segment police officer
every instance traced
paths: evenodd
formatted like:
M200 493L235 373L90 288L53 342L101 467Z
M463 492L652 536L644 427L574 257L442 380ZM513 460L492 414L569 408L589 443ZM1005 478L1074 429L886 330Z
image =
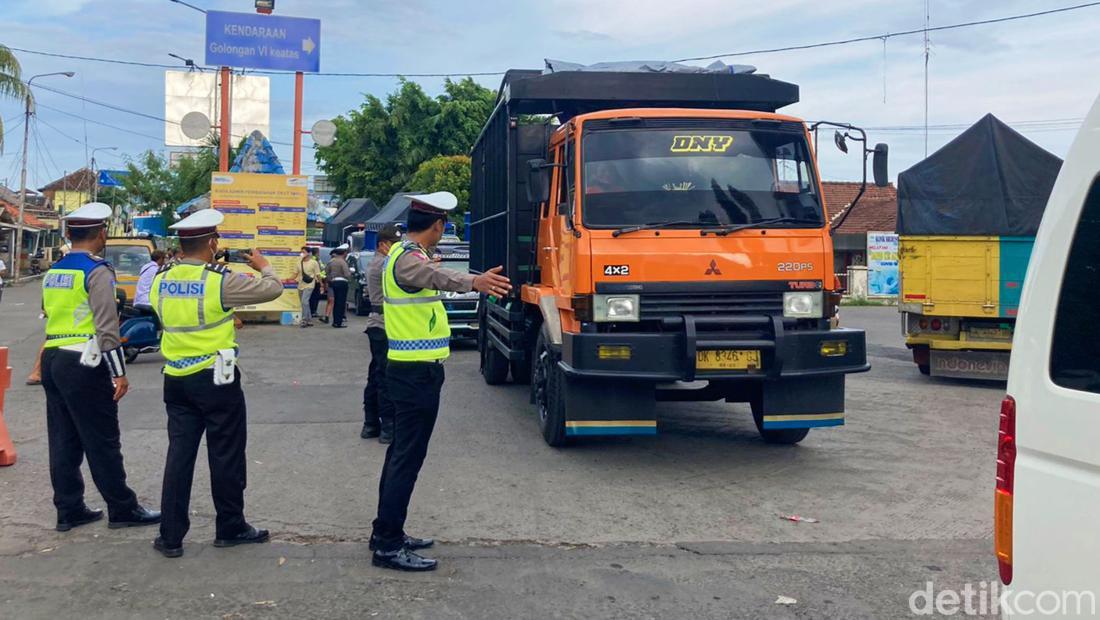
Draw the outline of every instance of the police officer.
M369 336L371 356L368 371L368 382L364 389L363 403L364 409L364 423L360 437L366 439L377 437L382 444L392 444L393 432L393 406L388 396L385 381L385 373L388 351L388 346L384 324L382 278L389 250L402 236L396 224L385 225L378 233L376 250L367 267L367 287L371 308L365 333Z
M457 206L457 198L447 191L430 194L411 196L411 207L408 214L406 241L391 247L382 278L385 324L389 347L386 374L388 393L394 405L394 438L388 449L380 478L378 515L374 521L370 547L373 551L372 563L376 566L407 571L425 571L437 568L436 560L423 557L414 551L432 546L435 541L407 536L404 530L409 501L426 453L438 412L440 393L444 378L443 362L449 355L450 328L438 291L468 292L472 290L499 296L506 294L512 287L499 266L477 276L442 268L428 257L443 235L447 214Z
M216 548L268 541L269 531L255 528L244 519L243 493L246 485L246 405L236 366L236 346L233 307L269 302L281 296L284 287L266 259L259 252L245 253L249 265L261 273L260 279L233 273L214 261L218 248L217 226L225 219L221 212L206 208L169 227L179 233L182 255L179 264L165 268L155 277L149 299L163 326L161 351L167 361L164 370L164 400L166 405L169 442L162 493L163 522L153 547L171 559L183 555L182 541L190 526L188 515L194 467L200 441L205 430L211 474L211 488L216 514Z
M46 394L50 473L57 513L57 530L62 532L103 518L102 510L91 510L84 504L84 483L80 468L86 454L95 485L107 503L110 528L152 525L160 521L160 513L143 508L127 484L120 442L117 402L127 393L129 387L121 344L113 267L99 256L106 246L106 223L112 208L102 203L88 203L64 217L72 250L52 266L43 279L43 308L47 317L46 340L41 358L43 386Z

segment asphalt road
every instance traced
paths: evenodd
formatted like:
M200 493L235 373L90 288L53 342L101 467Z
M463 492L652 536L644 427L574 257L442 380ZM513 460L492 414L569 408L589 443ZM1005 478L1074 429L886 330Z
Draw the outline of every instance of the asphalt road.
M525 386L485 387L477 371L477 351L461 348L449 359L439 424L411 506L409 532L437 538L441 570L427 575L396 574L371 567L367 546L383 447L358 437L368 347L360 319L348 329L248 326L240 335L249 420L247 515L254 524L273 530L272 545L227 550L212 548L213 513L205 461L199 458L185 558L165 561L149 547L154 530L109 530L101 523L62 534L53 531L42 389L22 385L42 338L36 287L7 289L0 305L0 346L11 346L15 378L4 412L20 461L0 473L0 615L6 617L342 617L836 617L883 618L908 616L910 594L932 582L936 591L996 580L991 524L996 426L1002 386L921 377L901 344L895 308L843 308L843 324L867 329L873 371L848 378L847 426L813 431L799 447L767 446L758 439L747 406L721 403L661 403L658 437L598 439L557 451L542 444ZM158 504L166 439L158 356L149 356L130 366L131 392L121 403L123 447L131 485L148 505ZM88 477L88 504L103 506ZM780 517L794 514L820 521L795 523Z

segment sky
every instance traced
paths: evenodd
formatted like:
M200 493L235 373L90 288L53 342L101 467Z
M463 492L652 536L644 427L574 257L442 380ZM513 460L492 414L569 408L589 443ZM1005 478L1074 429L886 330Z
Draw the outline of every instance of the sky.
M321 72L434 73L500 72L512 68L541 68L545 58L585 63L619 60L666 60L820 42L921 28L926 0L679 0L478 0L276 0L276 14L321 19ZM1099 6L1023 20L931 33L929 69L929 124L935 127L928 137L928 153L934 152L983 115L993 113L1048 150L1064 157L1082 119L1100 92ZM925 157L924 132L889 128L922 126L924 117L924 46L920 34L832 47L724 58L800 86L801 101L782 110L805 119L840 121L868 128L869 141L889 143L891 177ZM36 51L170 64L170 52L204 64L204 15L168 0L4 0L5 27L0 33L0 44ZM53 92L37 90L38 122L32 125L27 186L37 187L86 165L91 148L118 147L96 153L98 168L118 168L147 149L163 151L164 122L101 107ZM76 71L74 78L48 77L34 83L157 117L164 116L164 69L113 65L17 52L26 78L43 72ZM382 96L396 88L396 78L306 76L304 127L360 106L366 93ZM929 0L932 26L993 18L1081 4L1085 0ZM0 182L17 188L22 134L22 105L6 100L0 107L7 134L0 162ZM293 77L281 75L271 77L271 140L289 143L292 139ZM823 139L819 165L825 180L859 180L862 169L858 153L842 154ZM253 0L188 0L205 9L253 12ZM442 78L412 78L434 96L442 90ZM317 173L311 148L304 149L303 174ZM292 154L289 145L275 148L289 171ZM494 90L500 85L500 75L475 78ZM1051 119L1075 119L1050 126L1026 122Z

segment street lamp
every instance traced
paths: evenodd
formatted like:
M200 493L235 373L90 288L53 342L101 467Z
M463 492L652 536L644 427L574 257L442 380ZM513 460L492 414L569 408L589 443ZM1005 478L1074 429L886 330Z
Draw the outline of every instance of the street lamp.
M206 10L183 1L184 0L170 0L171 2L182 5L200 12L206 14L207 12Z
M27 93L25 107L24 132L21 173L21 186L19 206L19 215L14 246L12 250L12 261L13 267L12 276L15 281L19 279L26 198L26 184L29 134L30 119L33 112L32 106L33 100L30 89L33 81L37 78L55 76L73 77L75 73L70 71L34 75L26 81Z
M98 199L98 179L96 167L95 153L102 150L117 151L119 147L112 146L108 147L97 147L92 149L91 156L91 168L93 179L93 193L92 202L96 202Z

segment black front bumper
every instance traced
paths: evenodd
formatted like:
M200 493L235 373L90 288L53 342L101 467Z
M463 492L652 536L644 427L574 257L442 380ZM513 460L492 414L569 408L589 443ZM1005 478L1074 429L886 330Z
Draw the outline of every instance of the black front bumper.
M660 332L563 333L561 368L570 376L613 378L658 381L728 380L733 381L758 381L768 379L834 376L867 371L865 332L857 329L794 329L794 323L785 323L781 317L765 315L735 315L698 317L686 316L663 320ZM761 351L762 368L758 370L695 370L696 350L735 349ZM629 346L631 352L630 359L599 359L598 350L601 345ZM845 341L847 348L845 355L828 357L821 354L821 344L825 342Z

